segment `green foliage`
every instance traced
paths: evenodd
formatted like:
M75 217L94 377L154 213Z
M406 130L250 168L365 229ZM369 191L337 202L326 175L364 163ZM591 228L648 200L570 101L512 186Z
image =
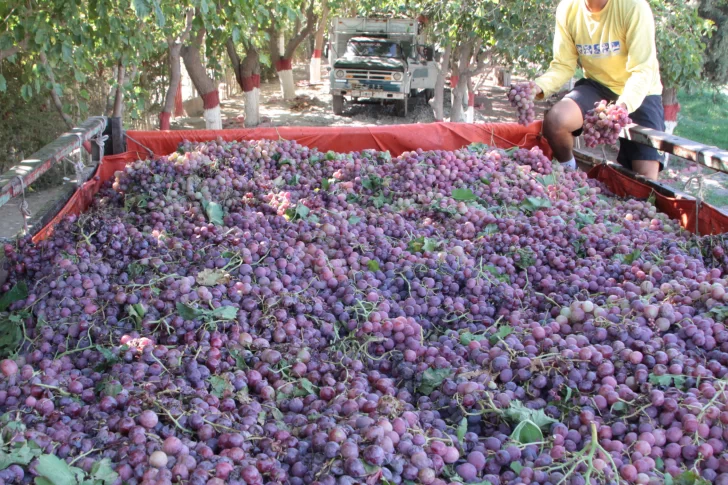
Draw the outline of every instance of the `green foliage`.
M712 21L701 18L698 9L693 4L686 0L649 0L655 18L657 51L660 68L661 79L664 86L669 87L695 87L701 82L706 45L704 39L711 34L714 28Z
M699 13L703 18L712 20L715 25L715 32L707 41L706 57L704 69L704 74L709 82L719 86L728 84L728 0L700 0L699 5Z

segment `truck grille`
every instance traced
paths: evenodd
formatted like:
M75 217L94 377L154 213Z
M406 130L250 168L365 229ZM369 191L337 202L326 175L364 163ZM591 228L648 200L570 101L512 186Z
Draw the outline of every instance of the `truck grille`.
M359 80L382 81L392 81L392 72L386 71L353 70L346 70L345 79L350 80Z

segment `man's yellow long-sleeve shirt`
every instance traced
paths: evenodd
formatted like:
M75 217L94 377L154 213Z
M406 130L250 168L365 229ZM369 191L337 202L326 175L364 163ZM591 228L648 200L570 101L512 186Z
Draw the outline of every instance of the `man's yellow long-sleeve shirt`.
M662 93L655 42L655 27L653 15L646 0L610 0L599 13L590 13L585 0L563 0L557 8L554 44L554 57L547 72L535 80L545 96L549 96L557 91L574 75L578 58L586 77L602 84L620 96L617 102L623 102L630 113L638 109L646 96Z

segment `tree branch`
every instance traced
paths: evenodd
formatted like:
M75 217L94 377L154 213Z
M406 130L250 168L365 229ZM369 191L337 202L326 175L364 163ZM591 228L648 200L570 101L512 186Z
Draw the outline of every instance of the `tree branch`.
M63 104L58 94L55 89L56 83L53 71L44 52L40 52L39 56L42 63L51 82L51 98L56 108L69 129L74 127L74 123L71 117L63 111Z
M294 36L288 43L285 49L283 56L286 59L290 59L293 55L296 49L300 44L313 30L316 26L317 21L317 17L314 11L314 1L312 0L311 1L306 13L306 24L303 29Z
M27 43L29 39L28 35L19 43L8 49L0 50L0 61L1 61L16 54L27 47Z
M242 78L241 63L240 58L236 50L232 37L228 37L225 45L228 56L231 62L236 79L239 85L242 86Z
M193 25L194 13L194 9L188 9L186 13L186 24L184 29L182 33L179 38L179 42L182 43L186 42L190 34Z

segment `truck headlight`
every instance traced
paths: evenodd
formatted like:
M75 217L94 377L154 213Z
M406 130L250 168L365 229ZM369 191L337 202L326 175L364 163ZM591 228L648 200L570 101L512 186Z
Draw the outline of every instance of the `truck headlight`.
M393 80L397 81L401 81L403 77L403 75L401 72L397 72L392 75Z
M345 76L345 71L340 69L335 71L335 77L338 78L344 78Z

